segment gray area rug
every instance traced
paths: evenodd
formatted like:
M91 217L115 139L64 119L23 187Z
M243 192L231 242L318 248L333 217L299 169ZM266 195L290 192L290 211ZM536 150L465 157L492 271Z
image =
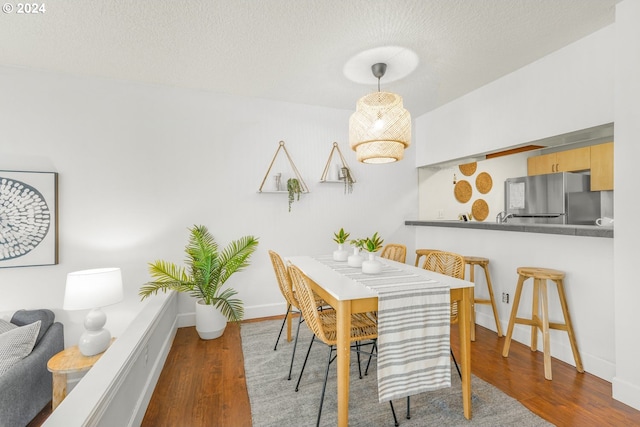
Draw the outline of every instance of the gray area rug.
M319 405L324 374L328 356L328 347L321 343L314 343L298 393L294 389L311 337L311 331L302 323L291 382L287 378L293 342L287 342L283 335L276 351L272 350L281 323L280 319L240 324L247 386L251 404L253 427L272 426L314 426ZM406 419L406 398L394 401L395 410L401 426L516 426L520 427L552 425L531 412L517 401L486 382L472 375L472 420L466 420L463 415L460 378L452 365L452 387L411 397L411 419ZM375 357L368 374L359 380L356 354L352 352L349 417L349 426L394 426L389 402L379 403L377 397ZM336 362L331 365L320 425L325 426L337 426L336 381ZM297 323L294 319L294 334Z

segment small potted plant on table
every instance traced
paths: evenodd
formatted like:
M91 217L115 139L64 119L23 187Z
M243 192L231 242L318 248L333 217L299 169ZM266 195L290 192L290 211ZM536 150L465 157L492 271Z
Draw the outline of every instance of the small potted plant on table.
M379 274L382 270L382 264L375 259L375 253L381 249L384 241L378 234L376 231L371 237L364 239L364 243L363 247L368 253L368 259L362 262L362 269L363 273L368 274Z
M348 257L347 261L349 266L354 267L361 267L363 262L363 258L360 254L360 252L363 248L364 244L364 239L354 239L349 241L353 248L353 254Z
M338 249L333 252L333 259L337 261L347 261L348 256L348 252L344 248L343 246L351 233L345 232L342 227L337 233L334 233L334 240L338 245Z

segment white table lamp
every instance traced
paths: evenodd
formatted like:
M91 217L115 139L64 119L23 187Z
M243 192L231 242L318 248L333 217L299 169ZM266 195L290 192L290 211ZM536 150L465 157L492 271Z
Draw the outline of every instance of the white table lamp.
M68 310L74 310L91 309L84 321L85 330L80 338L78 346L81 353L86 356L91 356L101 353L107 349L111 340L111 333L103 327L106 323L106 314L99 308L123 301L123 288L120 268L101 268L72 272L67 275L63 309Z

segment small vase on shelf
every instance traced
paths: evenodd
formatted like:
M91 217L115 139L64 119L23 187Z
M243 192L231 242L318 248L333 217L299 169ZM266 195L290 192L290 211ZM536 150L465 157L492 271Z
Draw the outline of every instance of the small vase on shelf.
M361 267L363 262L363 258L360 254L360 249L356 247L355 247L353 251L353 254L349 256L347 261L349 266L354 267Z
M281 182L282 174L280 173L278 173L273 176L274 180L274 191L281 191Z
M333 252L333 259L336 261L347 261L348 256L348 252L343 248L343 244L338 244L338 249Z
M362 272L366 274L379 274L382 270L382 263L376 260L374 252L368 252L368 260L362 261Z

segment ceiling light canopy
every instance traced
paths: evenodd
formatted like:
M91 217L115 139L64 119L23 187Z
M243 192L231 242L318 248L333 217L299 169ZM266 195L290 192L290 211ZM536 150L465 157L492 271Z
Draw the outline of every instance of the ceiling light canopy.
M385 63L376 63L371 67L373 74L378 80L378 91L365 96L359 99L356 106L356 111L351 115L349 123L349 134L350 146L356 153L358 161L365 163L386 163L398 161L403 158L404 149L410 145L411 135L411 119L410 114L403 106L402 97L393 93L380 91L380 79L385 74L387 66Z

